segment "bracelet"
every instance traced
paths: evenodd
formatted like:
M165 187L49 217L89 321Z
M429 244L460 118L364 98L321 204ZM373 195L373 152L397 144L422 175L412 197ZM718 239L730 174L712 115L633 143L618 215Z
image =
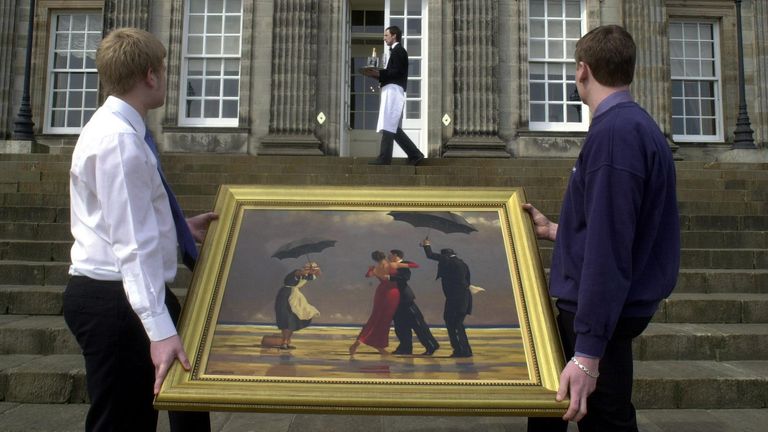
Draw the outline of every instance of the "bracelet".
M600 376L600 372L593 372L577 360L576 357L572 357L571 361L582 371L588 376L596 379Z

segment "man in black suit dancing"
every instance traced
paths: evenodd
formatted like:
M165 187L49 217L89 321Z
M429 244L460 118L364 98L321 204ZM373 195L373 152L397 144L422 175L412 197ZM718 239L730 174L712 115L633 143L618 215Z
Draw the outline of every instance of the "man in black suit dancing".
M389 26L384 33L384 41L389 48L389 56L384 70L369 69L363 69L363 75L379 79L381 90L381 99L377 130L382 132L379 156L368 164L377 165L391 165L393 144L395 140L408 156L408 163L415 166L419 164L424 158L423 154L401 128L402 116L405 104L405 92L407 88L408 74L408 55L401 43L402 35L401 29L396 26Z
M415 295L408 284L411 274L410 268L399 268L395 275L390 276L390 280L397 282L400 293L400 301L394 316L395 332L400 344L392 354L409 355L413 353L412 330L416 335L419 341L425 348L423 355L432 355L440 346L432 334L419 308L415 303ZM392 249L388 258L392 262L409 262L404 260L404 254L401 250Z
M453 352L450 357L471 357L473 354L465 331L464 322L465 316L471 314L472 308L472 296L469 288L470 284L470 271L466 263L456 256L455 252L450 248L441 249L440 254L433 253L429 240L425 239L421 244L424 249L426 256L430 259L438 261L437 279L441 279L442 287L446 300L444 311L444 318Z

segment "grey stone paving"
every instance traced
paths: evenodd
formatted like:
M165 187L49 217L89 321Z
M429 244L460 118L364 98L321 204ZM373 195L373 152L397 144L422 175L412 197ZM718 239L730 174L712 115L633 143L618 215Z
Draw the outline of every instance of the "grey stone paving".
M525 432L525 419L506 417L423 417L401 416L358 416L282 414L228 413L218 412L212 414L212 431L218 432L429 432ZM638 410L639 429L643 432L764 432L768 423L768 409L743 410ZM21 404L0 402L0 430L7 432L78 432L83 430L88 404ZM161 413L157 432L168 432L167 416ZM568 432L576 432L577 428L572 423Z

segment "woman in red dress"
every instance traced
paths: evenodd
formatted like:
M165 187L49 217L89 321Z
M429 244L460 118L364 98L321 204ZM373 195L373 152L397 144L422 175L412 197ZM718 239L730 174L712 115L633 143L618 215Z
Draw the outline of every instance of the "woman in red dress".
M374 251L371 256L376 265L369 268L366 277L377 277L380 281L374 296L372 312L367 322L362 329L354 343L349 348L350 355L354 355L361 343L368 345L378 350L381 355L389 355L385 349L388 345L389 333L392 320L399 303L400 294L397 283L390 280L390 275L396 274L398 268L419 268L416 263L400 263L387 261L385 253L378 251Z

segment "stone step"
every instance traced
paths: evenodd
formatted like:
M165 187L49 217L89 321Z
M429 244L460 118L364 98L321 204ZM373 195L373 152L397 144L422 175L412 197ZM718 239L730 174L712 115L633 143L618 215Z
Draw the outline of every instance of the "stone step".
M674 292L670 297L662 302L654 318L655 323L768 323L768 294L745 294L723 293L703 294ZM62 313L62 297L64 286L44 286L0 285L0 314L25 315L55 315ZM172 289L182 303L186 294L187 286ZM188 270L184 276L189 277Z
M727 270L717 269L681 269L678 275L678 280L675 289L675 293L768 293L768 270L745 270L731 269Z
M639 360L710 360L717 361L768 360L768 324L683 324L651 323L641 336L634 341L634 359Z
M68 262L70 259L70 252L72 245L72 240L52 241L24 241L17 240L13 241L0 241L0 260L22 261L45 262Z
M678 323L674 324L653 322L648 328L635 342L635 360L714 360L718 361L739 360L768 360L768 324L690 324ZM75 339L70 333L61 315L0 315L0 354L75 354L79 352Z
M761 360L753 361L731 361L725 362L686 360L682 361L634 361L635 378L633 392L633 400L638 408L654 409L680 408L684 409L761 408L768 406L768 361ZM738 422L730 428L714 430L739 431L743 430ZM705 428L694 428L693 430L710 430Z
M70 219L70 210L68 206L60 207L43 206L39 205L33 206L0 206L0 222L18 222L41 223L69 223Z
M682 361L635 361L635 378L633 399L638 409L669 409L673 408L696 409L744 409L765 408L768 399L768 360L723 362L686 360ZM77 354L63 355L13 355L0 355L0 399L14 403L82 403L86 401L85 376L82 356Z
M213 432L252 432L257 424L259 432L355 432L372 429L371 425L377 425L376 430L382 432L420 431L485 432L526 432L526 417L388 416L229 412L211 412L211 428ZM701 431L734 432L762 432L768 420L768 409L642 409L637 411L638 430L648 432L697 432ZM5 432L55 431L60 432L82 432L85 427L85 419L89 404L39 404L6 402L0 404L0 422L4 427ZM162 411L158 417L157 432L166 432L170 431L166 414ZM568 426L568 432L577 432L578 428L574 422Z
M715 249L687 248L683 247L681 251L681 263L680 267L683 269L755 269L768 270L768 250L764 249L749 249L745 248L737 249ZM548 268L551 264L553 248L549 242L548 246L539 248L540 253L543 265Z
M654 317L654 322L664 323L768 323L768 294L752 294L718 293L706 294L674 292L669 298L663 301Z
M681 293L768 293L768 270L762 269L702 269L698 268L688 269L684 268L680 270L675 291ZM68 279L69 262L0 261L0 285L65 285ZM191 272L180 266L175 280L170 286L175 287L187 287L191 279Z
M53 223L21 222L2 222L0 225L0 240L5 241L11 241L15 240L24 241L42 240L55 241L65 241L71 243L73 239L71 233L69 223Z

